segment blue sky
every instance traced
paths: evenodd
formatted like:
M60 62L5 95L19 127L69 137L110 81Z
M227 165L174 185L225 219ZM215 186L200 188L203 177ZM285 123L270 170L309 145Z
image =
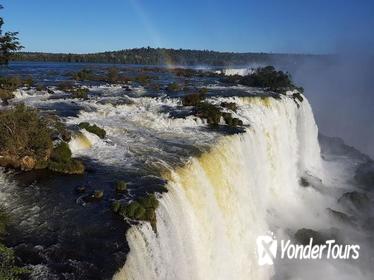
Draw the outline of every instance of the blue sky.
M244 0L183 0L78 0L0 0L5 9L0 12L5 21L4 29L19 31L21 40L27 51L72 52L81 53L149 46L156 47L202 49L243 52L251 51L260 52L334 53L348 47L359 45L363 47L374 46L374 0L368 0L326 0L322 1L260 0L256 1Z

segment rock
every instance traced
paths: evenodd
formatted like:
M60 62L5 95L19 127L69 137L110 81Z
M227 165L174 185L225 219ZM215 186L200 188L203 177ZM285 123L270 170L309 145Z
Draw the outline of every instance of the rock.
M92 199L93 198L97 200L99 200L103 198L104 194L104 192L100 190L95 190L92 195Z
M84 186L77 186L75 190L77 192L75 193L81 194L85 192L86 191L86 187Z
M127 189L127 183L123 181L118 181L116 185L116 192L121 193L125 192Z
M331 216L335 218L339 221L346 224L352 225L354 224L353 221L354 218L349 216L346 214L342 212L334 210L330 208L327 208L328 211Z
M338 202L341 203L348 203L352 204L355 208L359 210L363 210L369 207L370 201L368 197L365 193L362 193L355 191L351 192L348 192L343 194L341 198L338 199Z
M314 230L305 228L302 228L297 231L294 236L297 242L301 243L299 244L308 245L309 243L311 238L313 238L313 244L325 244L325 242L327 239L322 236L322 234Z
M24 156L20 161L20 166L21 170L26 171L32 170L35 166L36 164L36 160L33 158L29 156Z
M310 184L307 180L306 178L302 177L299 179L299 184L304 187L306 187L310 186Z
M120 211L121 207L121 203L117 200L116 200L112 202L111 208L114 213L118 213Z

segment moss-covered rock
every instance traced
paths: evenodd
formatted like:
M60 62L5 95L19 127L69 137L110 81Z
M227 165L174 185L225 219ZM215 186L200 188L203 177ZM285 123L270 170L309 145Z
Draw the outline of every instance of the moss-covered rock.
M72 154L69 147L67 143L63 142L61 142L54 148L49 161L48 168L53 171L61 173L70 174L83 174L85 169L85 168L82 162L78 160L74 159L71 158Z
M104 196L104 191L100 190L95 190L92 195L92 198L98 200L102 199Z
M207 102L200 102L195 108L196 112L195 112L198 117L203 118L207 120L208 124L213 125L218 125L220 121L222 114L218 106L211 104Z
M195 106L199 104L205 98L203 94L197 93L191 93L193 94L188 94L184 96L183 95L182 102L183 106Z
M144 221L149 221L152 227L156 232L156 216L155 212L159 204L158 200L154 194L151 194L144 197L136 200L126 205L118 205L119 202L113 202L112 206L112 210L117 213L124 217L135 220Z
M126 191L127 189L127 184L126 182L121 180L122 181L118 181L116 184L116 192L118 193L122 193Z
M71 90L70 89L70 93L73 98L82 99L87 99L88 97L89 90L88 88L78 87L80 88L75 88Z
M234 112L238 111L237 110L237 104L233 102L223 102L219 105L221 105L221 107L223 107L233 111Z
M87 122L81 122L80 124L79 122L79 127L86 130L87 131L91 133L95 134L102 139L105 138L106 134L106 131L103 129L94 124L92 125L91 125Z

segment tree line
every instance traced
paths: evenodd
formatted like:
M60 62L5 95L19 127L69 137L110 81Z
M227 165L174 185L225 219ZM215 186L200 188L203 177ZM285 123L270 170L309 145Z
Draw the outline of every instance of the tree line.
M313 55L283 54L259 53L245 53L223 52L204 50L173 49L159 48L153 48L148 47L144 48L138 48L114 51L86 54L58 53L28 52L19 52L14 54L13 60L18 61L60 62L77 63L102 63L125 64L158 65L207 65L222 66L233 65L262 64L266 63L271 64L275 61L296 61Z

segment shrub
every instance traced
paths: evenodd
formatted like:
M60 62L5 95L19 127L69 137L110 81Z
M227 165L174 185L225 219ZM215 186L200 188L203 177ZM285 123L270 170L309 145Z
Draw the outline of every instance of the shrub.
M237 104L233 102L222 102L221 105L221 107L223 107L233 111L234 112L238 111L237 110Z
M109 69L108 67L107 74L107 81L113 83L117 81L118 81L119 77L119 69L115 67L110 67Z
M195 106L199 104L204 98L204 95L203 95L199 93L192 93L194 94L189 94L184 96L182 99L182 104L185 106Z
M57 86L57 89L62 91L69 92L74 89L74 84L72 82L68 81L62 81L64 82L60 82Z
M91 133L95 134L102 139L105 138L106 134L106 131L103 129L94 124L95 125L91 125L87 122L81 122L80 124L79 122L79 127L86 130Z
M282 72L284 71L276 71L273 66L267 66L262 68L258 68L254 73L244 76L235 75L226 77L221 82L239 84L247 86L254 87L265 88L279 93L283 93L287 90L298 89L291 81L291 76L287 73Z
M218 106L205 102L201 102L195 107L196 113L198 117L207 119L208 124L214 125L218 125L220 121L222 114Z
M86 99L88 98L89 89L87 88L75 88L68 91L72 94L71 95L73 98Z
M0 77L0 98L3 102L4 104L8 104L8 101L13 98L14 98L14 94L13 93L16 89L22 85L22 82L20 78L16 76L12 76L8 77Z
M84 167L83 163L75 159L71 158L72 154L70 149L67 143L63 142L61 142L54 148L52 153L50 159L48 167L50 170L61 173L72 174L82 174L84 171Z
M174 92L179 91L181 90L181 86L175 82L172 83L171 83L167 86L166 90L170 92Z
M127 205L119 205L118 201L113 202L112 209L115 213L119 213L121 216L136 220L147 221L151 223L153 229L156 231L156 216L155 211L159 204L158 200L154 194L151 194L139 199L134 201Z
M72 78L78 81L90 80L94 77L93 76L92 70L88 69L83 69L79 71L72 74Z
M51 161L62 163L66 163L71 161L71 158L72 154L68 144L64 142L62 142L56 146L53 150L52 154L51 155Z
M28 157L33 159L33 161L47 161L52 149L51 131L47 126L45 119L41 118L36 110L27 107L23 105L18 105L14 108L9 110L0 111L0 154L2 157L3 165L9 165L15 168L20 167L23 158Z

